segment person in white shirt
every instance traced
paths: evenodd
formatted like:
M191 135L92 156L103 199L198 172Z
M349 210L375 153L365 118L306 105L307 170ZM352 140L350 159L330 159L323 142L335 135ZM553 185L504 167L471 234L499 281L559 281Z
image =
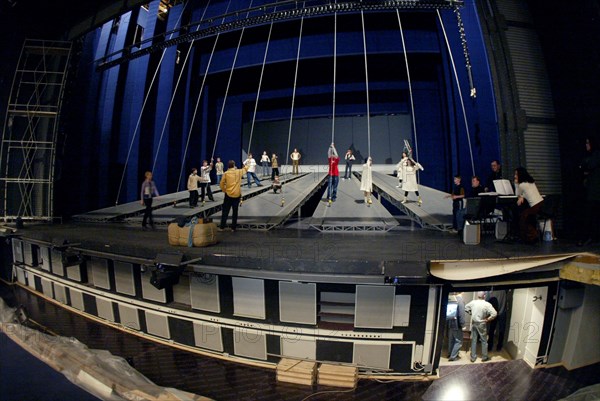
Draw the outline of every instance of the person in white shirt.
M205 191L210 201L214 201L214 200L210 185L211 184L210 173L213 166L212 159L210 165L207 160L204 160L201 169L200 179L199 179L201 191L200 197L201 202L204 203L205 195Z
M539 236L536 217L542 207L544 199L540 194L533 178L524 167L518 167L514 173L515 193L517 196L518 218L514 224L518 224L520 239L527 243L532 243L537 242Z
M468 303L465 307L465 312L471 315L471 362L475 362L477 355L477 347L478 337L481 341L482 357L482 363L491 359L488 356L487 331L487 323L488 323L497 317L497 312L489 302L485 301L485 292L480 290L477 294L477 298Z
M372 203L371 197L372 189L372 158L368 156L367 162L363 166L361 177L361 185L360 190L363 191L365 200L364 201L367 206L370 206Z
M269 170L268 164L270 163L270 160L268 155L266 151L264 151L261 157L262 172L262 176L264 177L268 176Z
M252 153L248 153L248 156L246 160L243 164L248 167L246 175L247 175L247 180L248 188L252 187L251 186L251 178L253 178L257 186L262 186L262 185L255 172L256 168L256 162L254 158L253 157Z
M402 158L396 166L397 176L399 182L397 186L397 188L402 188L403 181L405 180L406 170L407 172L406 168L408 164L408 156L406 152L402 152Z
M290 154L291 161L292 159L293 169L292 174L298 174L299 172L299 160L301 159L301 155L296 148L295 148L291 155Z
M196 207L198 203L198 195L199 182L201 177L197 175L197 169L193 168L191 173L189 177L188 176L187 188L189 192L189 204L190 208Z

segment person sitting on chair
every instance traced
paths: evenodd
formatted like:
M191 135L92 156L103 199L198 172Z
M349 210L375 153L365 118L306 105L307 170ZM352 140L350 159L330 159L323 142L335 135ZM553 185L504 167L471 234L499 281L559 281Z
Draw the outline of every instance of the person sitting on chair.
M544 201L538 190L534 179L527 171L524 167L518 167L514 173L515 193L518 197L517 202L517 208L518 218L513 220L518 224L520 239L527 243L535 243L538 239L538 233L536 217L540 210Z

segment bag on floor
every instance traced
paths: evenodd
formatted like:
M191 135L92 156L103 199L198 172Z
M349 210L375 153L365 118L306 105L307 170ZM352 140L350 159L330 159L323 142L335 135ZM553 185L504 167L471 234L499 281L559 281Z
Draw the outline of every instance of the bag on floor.
M192 219L192 221L183 227L179 227L177 223L170 223L168 227L168 239L170 245L178 246L199 247L203 247L215 244L218 242L217 233L217 225L213 222L205 222Z

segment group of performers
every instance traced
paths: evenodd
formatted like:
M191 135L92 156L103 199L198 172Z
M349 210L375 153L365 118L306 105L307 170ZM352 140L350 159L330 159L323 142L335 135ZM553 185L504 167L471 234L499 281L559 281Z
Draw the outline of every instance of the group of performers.
M532 177L524 168L516 168L514 176L515 191L517 198L516 205L517 215L512 222L524 241L534 241L537 237L537 229L533 218L539 211L544 201L538 190ZM211 189L211 171L216 168L217 183L226 189L232 189L229 198L237 201L229 204L237 213L237 207L241 201L240 182L223 183L222 179L226 175L222 161L218 157L216 163L212 160L204 160L200 169L193 168L188 178L189 204L191 208L197 207L199 198L203 205L207 196L210 201L215 201ZM410 149L408 146L402 154L402 158L396 166L399 187L404 193L403 203L407 203L410 192L414 192L419 206L423 205L417 182L417 174L419 170L424 170L423 166L412 158ZM333 142L328 148L328 180L327 195L328 207L336 201L339 178L338 166L340 158ZM152 211L152 198L159 195L151 172L146 172L140 195L142 205L146 207L142 224L144 228L149 224L153 228ZM228 167L232 172L230 182L246 174L248 188L251 188L253 181L258 186L264 186L256 174L257 163L250 151L240 170L236 169L235 162L230 161ZM267 177L266 167L271 163L271 186L275 194L283 189L279 176L279 166L277 156L273 153L270 159L265 151L261 156L262 174ZM362 172L360 189L364 196L364 203L369 207L372 203L372 158L368 157L362 167ZM462 228L457 225L456 215L460 210L464 193L459 177L454 177L455 189L452 194L453 204L454 226L458 231ZM350 148L345 155L346 168L344 179L351 178L352 163L356 160ZM499 161L492 161L492 177L497 178L502 176ZM295 148L290 157L292 161L298 162L302 156ZM475 177L471 182L479 183L479 179ZM297 169L298 163L293 163Z
M422 200L419 194L417 179L417 172L424 169L422 165L415 161L410 156L410 148L402 153L402 158L396 167L399 184L397 187L404 191L404 198L401 203L407 203L409 192L414 192L418 199L418 205L422 206ZM339 181L339 171L338 166L340 158L332 141L328 151L328 183L327 196L328 206L335 202L337 197L337 189ZM369 207L372 203L371 195L372 193L372 159L369 155L362 167L361 180L360 190L364 193L364 203ZM349 148L344 157L346 165L345 173L343 179L351 179L351 174L352 166L355 160L352 150Z

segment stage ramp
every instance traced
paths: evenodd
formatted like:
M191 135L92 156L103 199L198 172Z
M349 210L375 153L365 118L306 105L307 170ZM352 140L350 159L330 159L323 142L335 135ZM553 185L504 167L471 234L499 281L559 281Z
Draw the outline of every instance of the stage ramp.
M355 231L386 232L398 226L398 222L381 204L379 200L372 196L373 203L369 206L365 204L363 192L360 189L360 181L354 176L350 179L344 180L340 180L337 193L337 200L330 205L325 197L319 205L313 214L309 226L322 232L345 231Z
M283 192L274 193L270 187L267 191L263 191L257 196L244 200L238 211L238 215L237 228L253 230L269 230L282 225L289 219L325 184L327 175L321 172L298 175L284 183L283 188ZM221 216L220 212L210 216L219 224ZM231 211L227 223L231 221Z
M446 197L447 193L425 186L419 184L419 192L423 203L419 206L415 193L409 193L409 201L406 203L401 203L404 198L404 192L401 188L397 188L398 182L397 178L383 173L374 171L372 175L374 191L378 192L380 196L391 203L411 219L424 228L433 229L441 231L447 231L452 228L452 200Z

